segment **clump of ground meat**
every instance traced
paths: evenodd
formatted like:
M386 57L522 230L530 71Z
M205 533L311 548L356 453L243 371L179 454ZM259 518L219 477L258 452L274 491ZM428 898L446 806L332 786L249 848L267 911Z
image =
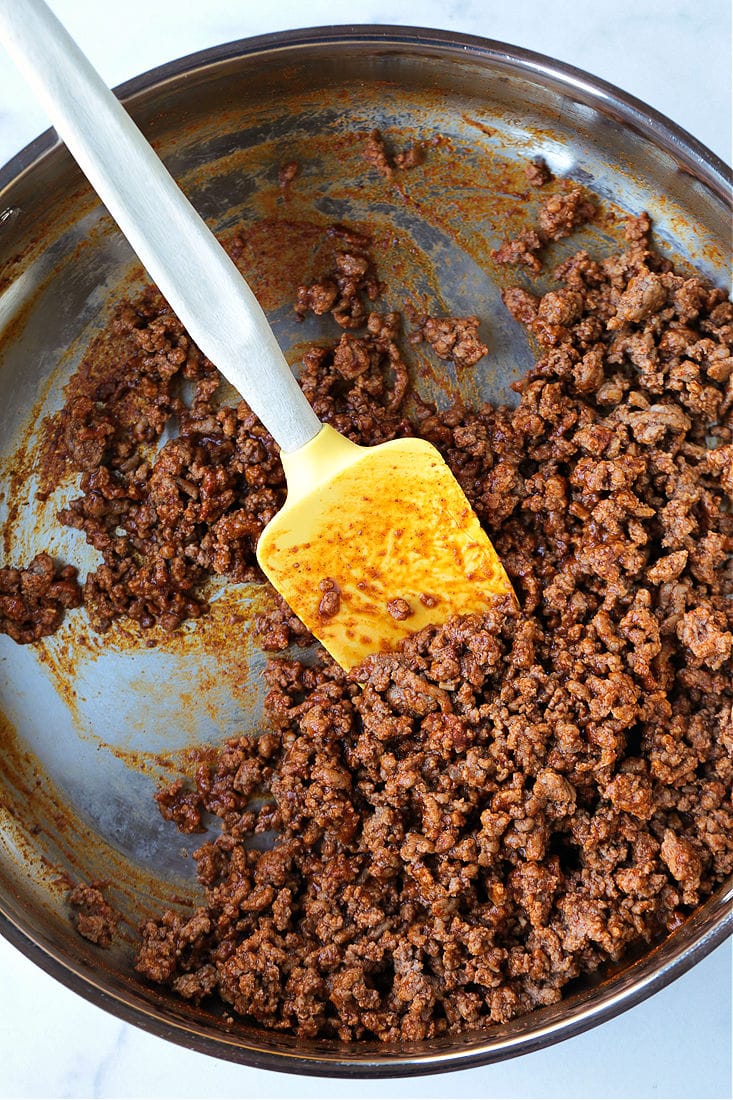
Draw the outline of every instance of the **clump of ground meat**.
M419 1040L499 1023L560 999L566 984L673 930L733 868L733 451L731 371L733 305L700 278L678 275L652 247L644 214L628 222L626 251L599 261L580 251L556 269L556 288L543 295L509 288L505 304L537 337L542 357L519 385L518 408L457 406L441 412L419 401L412 423L392 400L391 364L399 334L396 319L372 314L366 335L344 334L340 351L313 351L303 384L324 415L365 444L411 430L439 446L496 546L521 602L417 632L395 652L374 656L348 676L324 655L315 666L273 657L267 666L269 732L231 741L197 769L194 787L181 781L158 797L165 812L194 829L205 811L221 818L222 833L195 854L205 901L190 915L168 912L143 927L138 971L196 1001L214 994L246 1020L313 1038ZM272 615L267 623L271 641L284 647L292 636ZM583 210L574 199L564 218L548 207L559 233ZM274 831L277 839L267 852L250 845L252 835Z
M452 361L458 369L474 365L487 354L488 348L479 338L479 319L476 315L468 317L424 317L410 339L414 344L426 339L440 359Z
M51 485L63 471L79 471L82 495L59 513L60 522L84 532L87 540L102 556L102 563L85 578L84 601L94 627L104 631L114 619L125 616L148 628L158 624L169 631L207 611L200 585L212 572L240 582L258 576L254 551L260 532L285 499L285 483L276 445L243 401L236 407L220 407L216 397L221 377L193 344L160 295L151 288L137 305L126 303L118 311L111 328L92 349L68 387L66 406L48 422L41 464ZM158 446L164 427L176 423L179 434ZM183 383L194 389L187 405L180 394ZM104 342L112 338L116 356L104 355Z
M203 807L199 793L185 785L183 779L178 779L157 792L155 797L161 814L165 820L174 822L179 830L184 833L193 833L203 831L202 818Z
M305 647L313 643L314 637L279 594L275 593L269 607L255 616L255 637L259 645L265 650L280 651L292 644Z
M68 900L74 912L72 920L77 931L84 938L105 949L111 945L117 927L122 917L106 900L102 892L107 883L96 882L89 885L79 884L70 892Z
M309 285L303 285L298 288L294 310L302 319L309 310L318 316L330 312L335 321L344 329L357 329L365 323L368 315L368 303L374 302L380 294L381 288L371 255L371 242L369 238L355 230L339 225L330 228L328 233L334 247L333 269L323 277Z
M540 207L538 218L539 229L549 241L556 241L569 236L572 232L592 219L595 213L595 205L581 188L572 184L566 191L549 196Z
M532 159L527 165L525 169L525 173L528 181L533 187L541 187L555 178L543 157L538 156Z
M82 531L103 560L86 578L82 598L94 627L103 631L118 618L132 619L144 629L158 626L168 631L208 611L201 586L213 573L238 582L261 578L254 553L260 533L285 500L285 482L277 446L243 401L233 408L219 402L220 375L193 344L160 295L151 287L138 302L122 305L69 384L64 407L47 422L39 464L46 494L70 473L80 474L81 495L59 513L60 522ZM399 345L401 319L398 313L377 313L366 306L379 290L366 236L343 226L333 226L326 234L336 256L337 300L332 303L334 317L346 330L335 348L312 348L304 356L300 382L317 414L350 437L378 442L414 433L402 410L408 387L408 373ZM17 615L35 615L33 630L53 631L60 621L59 598L71 599L68 571L55 576L51 602L30 611L19 603L17 571L5 570L2 620L18 637L29 625ZM257 626L267 644L275 648L292 640L307 645L312 637L292 613L275 608L260 615ZM357 323L363 324L360 337L349 331ZM166 426L172 438L159 442ZM193 391L187 401L182 396L187 385Z
M546 243L543 236L534 228L525 228L514 237L505 242L496 250L492 252L493 259L501 265L524 263L535 275L541 271L542 265L539 255Z
M574 230L592 220L596 209L595 204L581 187L568 181L565 190L549 195L539 208L537 226L521 230L517 236L508 240L492 253L493 259L500 264L524 264L535 274L540 272L542 267L540 255L548 243L568 237ZM542 183L550 181L552 175L546 176L534 163L530 168L529 178L536 186L539 177L543 177Z
M368 134L363 155L366 161L387 179L392 179L395 169L406 170L417 166L423 163L425 156L424 146L419 143L412 143L406 150L390 153L387 149L383 136L379 130L375 129Z
M403 621L412 616L414 612L408 601L401 597L397 597L387 601L387 609L390 615L395 619L399 621Z
M10 567L0 568L0 632L9 635L16 643L27 644L54 633L62 622L66 609L78 607L82 602L82 590L77 580L77 569L70 565L57 567L49 554L44 552L35 556L26 568Z
M399 345L400 315L394 312L384 313L370 312L366 318L366 332L356 337L347 331L333 348L315 347L305 353L300 374L301 387L318 416L357 442L380 443L401 436L414 434L414 428L402 411L409 386L409 373Z
M322 579L319 585L319 589L321 593L318 609L318 614L321 620L327 620L333 618L338 615L340 608L340 588L331 577Z

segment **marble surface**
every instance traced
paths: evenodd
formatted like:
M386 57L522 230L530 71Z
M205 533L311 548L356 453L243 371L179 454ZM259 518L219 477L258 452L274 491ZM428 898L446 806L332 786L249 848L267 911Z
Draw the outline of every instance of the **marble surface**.
M181 1049L123 1023L72 994L35 967L5 942L0 940L0 1097L234 1097L250 1094L264 1100L295 1097L617 1097L726 1097L731 1095L731 944L727 943L667 989L612 1022L558 1046L494 1066L441 1077L398 1082L343 1082L293 1078L224 1063ZM306 8L292 0L271 0L262 6L237 0L126 0L125 5L96 0L52 0L52 5L111 85L160 63L207 46L267 31L332 23L403 23L469 32L509 42L573 63L613 82L670 116L730 163L731 153L730 5L727 0L620 0L612 6L596 1L556 0L551 10L545 0L404 0L399 6L379 0L353 0L341 11L329 0L311 0ZM0 164L48 125L18 76L0 51Z

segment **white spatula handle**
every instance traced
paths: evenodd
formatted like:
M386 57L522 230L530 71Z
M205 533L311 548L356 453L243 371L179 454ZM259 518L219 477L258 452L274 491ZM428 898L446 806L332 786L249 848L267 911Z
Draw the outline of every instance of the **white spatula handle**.
M173 180L144 137L43 0L0 0L0 40L27 78L48 113L56 129L155 282L196 343L241 394L286 453L297 449L315 436L322 426L299 388L257 300L236 267Z

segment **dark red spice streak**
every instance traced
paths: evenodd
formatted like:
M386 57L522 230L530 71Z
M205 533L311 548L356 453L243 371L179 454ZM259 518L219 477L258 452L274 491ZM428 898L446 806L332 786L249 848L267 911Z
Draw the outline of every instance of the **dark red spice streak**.
M339 226L335 269L298 293L297 311L330 312L345 331L335 348L314 348L305 355L301 384L320 417L363 444L416 433L439 446L491 536L522 603L422 631L395 653L375 656L348 677L323 654L314 668L288 658L269 661L267 711L273 728L259 737L234 739L197 768L194 785L178 782L158 795L161 811L185 831L199 831L204 811L221 818L222 834L195 854L206 900L190 914L165 913L142 929L139 972L195 1001L213 994L249 1021L311 1037L418 1039L498 1023L560 999L568 982L673 929L733 868L733 580L732 305L702 279L679 276L651 246L645 215L628 222L626 251L599 262L580 251L555 271L558 288L540 297L518 287L505 291L506 307L536 336L543 356L521 383L519 407L455 407L441 414L415 397L416 418L404 413L409 381L400 350L400 316L372 310L380 289L366 237ZM66 407L48 429L55 468L81 470L83 495L60 518L83 529L105 560L85 585L85 602L98 626L121 614L170 626L205 609L197 585L212 570L239 580L254 575L257 536L282 499L283 483L275 445L245 406L218 408L218 377L152 291L120 314L115 332L129 350L125 371L95 375L92 358L72 387ZM525 250L531 258L592 214L593 205L578 187L547 198ZM310 638L301 623L281 604L260 620L261 639L273 650ZM178 375L196 384L193 407L185 407L172 381ZM181 432L155 454L151 446L171 417ZM275 830L273 850L249 848L251 835Z

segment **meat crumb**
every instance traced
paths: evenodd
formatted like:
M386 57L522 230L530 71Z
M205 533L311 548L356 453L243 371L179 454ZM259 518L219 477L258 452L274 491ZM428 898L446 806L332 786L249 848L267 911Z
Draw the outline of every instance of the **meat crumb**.
M77 932L83 937L98 946L108 948L111 944L121 917L105 899L102 890L109 884L102 882L95 882L88 885L78 884L69 895L69 903L75 911L72 919Z
M403 621L412 616L414 612L408 601L401 597L397 597L387 601L387 609L390 615L396 620Z
M58 569L49 554L44 552L35 556L27 567L10 567L0 568L0 632L9 635L17 644L29 644L55 632L63 620L65 610L80 606L83 598L82 590L77 580L77 569L69 564Z
M410 336L413 343L425 338L440 359L453 361L458 369L475 365L488 351L487 346L479 339L478 330L480 322L478 317L426 317L422 319L419 328Z
M177 779L172 783L162 788L156 793L155 798L161 813L165 820L173 821L181 832L188 833L203 832L202 819L202 801L199 793L185 785L182 779Z
M569 190L549 196L541 206L538 217L538 228L549 240L556 241L568 236L576 229L590 221L595 213L595 206L582 189L572 185Z
M517 236L506 241L497 249L492 252L492 256L496 263L504 265L511 264L524 263L535 275L541 271L542 265L538 255L544 247L545 241L536 229L530 228L521 230Z
M343 329L361 328L367 321L369 314L367 303L375 301L381 291L381 285L376 276L369 239L360 234L335 225L328 233L334 245L333 266L324 276L309 285L298 286L294 310L302 319L309 310L318 315L330 312L334 319Z
M680 640L702 664L713 670L717 670L730 659L733 643L733 633L726 629L727 618L724 612L716 612L704 605L692 609L683 615L677 627L677 633Z
M506 241L496 250L492 252L493 259L500 264L524 264L536 275L542 270L540 254L548 243L565 238L594 217L596 210L595 204L580 187L571 184L568 189L548 196L539 208L537 226L523 230L515 237Z
M340 589L336 582L330 578L325 578L319 582L319 588L323 594L318 605L318 612L321 617L325 619L332 618L337 615L340 609Z
M527 326L536 319L540 298L520 287L510 287L502 290L502 299L507 309L514 319Z
M387 153L384 140L381 133L378 129L374 129L368 135L363 155L366 161L387 179L392 179L394 167Z
M527 179L531 186L538 188L555 179L546 162L542 157L539 156L532 159L526 166L525 171Z
M257 642L263 649L271 651L282 651L292 644L303 647L311 645L314 639L311 633L278 594L274 594L269 607L255 617L255 637Z
M407 149L390 154L387 149L383 136L378 129L374 129L368 134L363 155L366 161L387 179L392 179L395 168L402 170L408 170L422 164L425 158L425 148L421 143L413 142Z

